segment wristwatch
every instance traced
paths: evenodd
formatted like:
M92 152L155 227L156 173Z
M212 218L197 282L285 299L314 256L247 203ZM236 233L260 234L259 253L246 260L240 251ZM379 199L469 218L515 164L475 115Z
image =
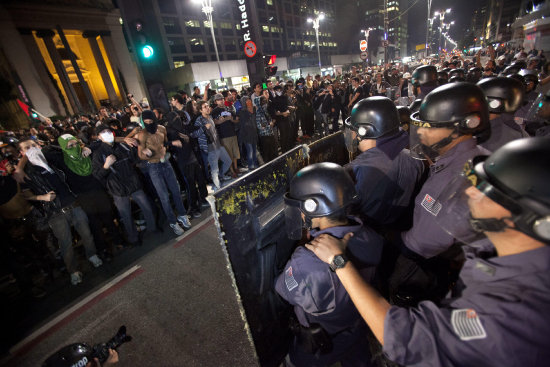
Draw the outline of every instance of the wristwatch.
M342 268L346 265L349 260L345 254L341 254L334 256L334 257L332 261L329 265L330 269L334 272L338 269Z

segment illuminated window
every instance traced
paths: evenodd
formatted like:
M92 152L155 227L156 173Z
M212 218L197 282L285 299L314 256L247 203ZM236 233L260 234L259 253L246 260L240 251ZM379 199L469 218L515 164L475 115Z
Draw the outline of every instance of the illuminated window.
M265 32L269 32L269 26L264 26L266 25L262 26L262 31Z
M232 29L232 24L228 22L222 22L221 24L220 22L220 27L223 29Z
M267 5L273 5L273 0L268 0L266 1Z
M185 62L183 61L175 61L174 64L174 68L177 68L185 66Z
M311 46L311 42L309 41L304 41L303 44L304 46L309 47Z
M186 27L198 27L200 26L198 21L196 20L190 20L186 22L185 23Z
M203 20L204 27L206 28L210 28L210 22L205 20L204 22ZM217 28L217 26L215 22L213 22L214 29L215 28Z

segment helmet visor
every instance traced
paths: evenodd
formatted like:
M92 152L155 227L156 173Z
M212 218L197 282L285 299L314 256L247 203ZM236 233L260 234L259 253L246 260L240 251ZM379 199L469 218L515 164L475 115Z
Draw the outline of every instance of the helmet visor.
M303 226L302 213L300 209L301 205L301 201L290 198L287 193L284 197L285 207L284 211L285 219L285 226L287 233L288 238L292 240L300 240L302 237L302 230Z
M357 151L358 147L358 143L357 133L353 127L350 122L350 117L348 117L345 122L344 131L344 140L346 148L350 153L354 153Z
M482 232L475 231L470 224L470 210L468 204L468 197L466 194L466 190L471 187L476 185L478 178L473 170L473 163L467 162L464 166L463 171L449 183L436 200L441 208L435 219L437 224L456 239L461 242L467 244L471 244L486 237Z
M540 93L537 97L532 104L525 117L517 116L515 118L516 123L525 127L525 123L530 122L528 123L537 122L543 122L546 120L539 115L545 103L547 104L550 103L550 100L546 100L544 94Z

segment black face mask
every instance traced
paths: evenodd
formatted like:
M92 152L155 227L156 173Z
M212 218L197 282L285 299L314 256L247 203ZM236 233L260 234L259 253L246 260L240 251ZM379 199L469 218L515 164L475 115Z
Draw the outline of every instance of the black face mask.
M145 128L147 132L151 134L155 134L157 130L158 125L157 122L152 122L148 124L145 124Z

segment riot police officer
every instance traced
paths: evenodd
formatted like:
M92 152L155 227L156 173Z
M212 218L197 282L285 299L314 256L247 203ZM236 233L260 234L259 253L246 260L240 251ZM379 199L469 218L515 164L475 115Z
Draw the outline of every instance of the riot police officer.
M430 92L438 86L438 76L436 67L432 65L424 65L426 66L421 66L415 69L412 75L411 82L413 86L413 91L416 99L422 99Z
M538 84L538 76L536 72L529 70L524 69L519 71L519 75L523 76L525 83L525 94L523 106L522 106L516 111L514 115L514 119L518 125L524 126L526 122L526 118L538 95L536 88Z
M407 132L408 132L410 123L410 115L412 114L411 109L405 106L397 106L397 111L398 111L401 129L402 129Z
M286 361L286 366L329 366L339 361L344 366L371 366L368 346L364 344L366 328L362 319L334 272L338 265L329 266L321 261L309 249L299 245L275 282L275 291L293 306L299 325L292 327L295 337L291 345ZM303 225L310 229L309 234L313 237L326 233L341 239L348 231L355 234L354 240L348 244L348 250L341 257L342 262L351 257L361 270L362 277L367 281L373 280L375 266L380 260L383 244L382 238L371 229L362 225L359 219L348 215L351 206L357 198L353 182L342 167L333 163L318 163L306 167L298 172L291 181L289 192L284 196L286 228L291 239L300 239Z
M446 251L456 242L453 236L438 227L434 222L441 209L441 205L437 200L442 191L462 168L465 162L477 155L489 153L484 149L478 147L474 136L486 135L490 130L489 116L487 100L480 88L470 83L454 83L439 87L425 97L419 111L411 115L410 140L410 150L413 157L427 160L430 166L428 176L415 200L412 228L401 234L401 240L405 246L404 250L409 250L425 259L433 257Z
M359 211L369 222L381 226L387 226L398 223L403 230L408 228L410 213L408 213L413 198L422 182L424 167L423 163L410 157L405 149L410 141L406 132L400 129L400 121L396 106L391 100L385 97L371 97L362 100L354 106L350 117L346 120L344 135L347 148L352 154L358 149L361 153L347 166L352 172L356 183L355 187L360 196Z
M477 257L470 247L466 247L466 260L452 298L446 299L440 307L428 301L411 310L390 305L370 286L359 277L352 263L347 262L336 271L358 309L391 360L405 366L527 366L540 367L548 365L550 354L548 339L550 331L550 283L547 278L550 268L550 192L547 185L550 180L550 141L546 138L530 138L512 141L496 151L484 161L465 168L462 190L457 190L452 197L460 197L469 208L469 213L456 219L469 222L473 230L483 233L497 251L488 257ZM342 241L323 234L306 246L326 263L333 263L343 251L348 234Z
M488 100L490 116L491 134L487 141L479 144L490 151L494 151L510 141L528 136L524 129L514 121L513 113L522 105L524 97L523 87L521 83L515 79L506 77L495 77L482 80L476 84L482 89Z

